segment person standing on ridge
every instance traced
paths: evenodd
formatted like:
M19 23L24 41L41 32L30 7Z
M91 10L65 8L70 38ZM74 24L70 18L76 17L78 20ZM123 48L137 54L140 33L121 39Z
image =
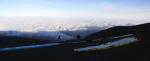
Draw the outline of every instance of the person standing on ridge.
M61 40L61 36L59 34L58 39L59 40Z
M81 40L81 36L79 34L76 36L77 40Z

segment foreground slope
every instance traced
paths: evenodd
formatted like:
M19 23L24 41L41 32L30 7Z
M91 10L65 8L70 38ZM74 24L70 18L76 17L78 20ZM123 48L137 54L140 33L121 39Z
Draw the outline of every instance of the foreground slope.
M150 44L149 38L150 32L150 28L149 30L150 24L148 23L146 24L139 25L135 26L132 26L134 27L129 29L133 29L132 32L134 35L138 40L138 42L133 43L129 44L114 48L112 48L105 50L95 50L83 52L79 52L73 51L74 49L83 47L96 45L99 44L98 42L94 42L88 43L84 42L78 43L65 43L55 46L49 46L37 48L25 49L9 51L1 51L0 54L0 60L7 61L9 60L14 61L20 61L24 60L29 61L33 61L38 60L45 61L49 60L49 61L53 60L51 61L150 61L149 42ZM114 33L110 34L113 35L113 34ZM110 36L109 33L108 36ZM101 44L103 44L103 43L99 43Z
M73 51L73 49L78 48L85 47L90 45L94 45L97 43L88 44L90 43L68 43L55 46L49 46L40 48L26 49L10 51L0 52L1 60L3 59L6 60L10 60L10 59L15 61L20 60L26 60L30 61L39 60L45 61L45 60L62 61L133 61L131 60L140 61L148 61L150 57L150 54L148 50L146 49L148 48L144 48L142 43L138 42L134 43L126 45L119 47L113 48L106 50L96 50L84 52L77 52Z

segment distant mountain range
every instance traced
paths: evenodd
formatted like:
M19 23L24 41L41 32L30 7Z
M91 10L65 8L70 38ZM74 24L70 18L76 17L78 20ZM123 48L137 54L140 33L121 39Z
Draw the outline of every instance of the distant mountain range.
M87 28L83 30L69 31L50 31L52 32L45 31L33 32L29 32L13 31L0 31L0 45L1 45L0 47L10 47L15 46L28 45L39 44L44 43L59 42L67 41L76 40L76 36L78 35L82 36L80 37L83 38L90 34L101 30L102 28L94 26L92 27L85 27ZM61 40L57 38L60 36L61 38Z
M82 35L80 36L84 37L90 34L101 30L102 28L95 26L90 26L88 27L89 26L85 27L86 29L73 30L59 31L46 31L32 32L28 32L14 31L0 31L0 35L8 36L12 36L23 37L35 39L47 40L48 41L57 40L58 36L62 36L61 37L62 40L75 39L76 37L76 35Z

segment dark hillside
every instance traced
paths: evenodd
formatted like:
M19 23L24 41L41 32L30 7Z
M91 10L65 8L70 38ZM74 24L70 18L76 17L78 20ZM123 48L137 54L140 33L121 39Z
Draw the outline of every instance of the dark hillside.
M23 49L19 50L7 51L1 51L0 54L0 60L7 61L9 60L14 61L23 61L21 60L30 61L34 61L38 60L43 61L79 61L150 61L150 52L149 48L150 42L150 32L149 23L145 24L139 25L137 25L125 28L127 27L120 27L122 28L115 27L108 29L101 31L103 32L94 33L88 36L91 36L90 40L93 40L95 36L99 36L103 35L109 37L117 37L121 35L128 34L132 33L134 38L135 37L140 41L133 43L129 44L114 48L112 48L105 50L96 50L84 52L75 52L74 49L79 48L101 44L103 44L103 42L94 42L88 43L84 42L78 43L65 43L55 46L49 46L38 48ZM35 41L32 39L21 38L1 36L0 38L4 41L8 41L15 40L13 41L18 43L14 43L14 45L16 44L17 45L21 43L21 46L23 42L23 46L24 45L24 41L28 41L30 42L25 42L25 46L27 44L31 44L38 43L40 42L34 42ZM120 39L121 38L116 38L113 40L109 39L109 40L114 41L116 41ZM18 40L24 40L21 42ZM116 33L111 33L111 32L115 32ZM126 29L127 29L127 33L126 33ZM130 31L129 33L128 31L129 29ZM3 45L3 41L1 44ZM8 42L8 44L6 43L8 46L9 44ZM124 32L125 32L125 33L121 33ZM108 34L107 32L108 30ZM86 38L85 40L87 40ZM76 41L75 39L74 41ZM30 41L34 41L32 42ZM123 30L120 30L121 29ZM117 33L119 34L116 34Z
M6 36L0 35L0 48L9 47L13 47L27 45L32 45L39 44L43 44L45 42L40 42L43 40L35 39L28 38L16 36Z
M135 43L127 45L126 45L119 47L106 50L97 50L85 52L77 52L73 51L73 49L83 47L90 45L92 44L84 43L72 43L64 44L56 46L46 47L41 48L27 49L12 51L1 52L0 55L1 57L0 58L6 60L20 61L21 60L33 61L38 60L42 61L45 60L43 61L47 60L60 61L131 61L135 60L136 61L149 61L150 55L149 50L146 48L144 48L143 44L142 44L139 42ZM93 44L94 46L94 43Z

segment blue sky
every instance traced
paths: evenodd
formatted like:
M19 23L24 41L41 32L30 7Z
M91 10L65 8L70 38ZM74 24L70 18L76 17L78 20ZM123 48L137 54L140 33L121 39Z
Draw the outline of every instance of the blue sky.
M0 9L1 7L0 14L1 12L0 16L3 17L37 17L41 16L43 17L47 16L54 17L73 17L79 16L84 17L88 16L97 17L113 17L121 14L124 15L130 15L137 16L133 14L137 13L135 14L140 13L137 15L143 15L146 11L146 13L148 12L149 13L150 4L150 0L0 0ZM149 15L147 14L146 14L144 15Z
M63 22L67 22L72 20L76 21L78 20L79 22L83 20L91 20L96 23L98 21L102 21L99 23L103 24L106 20L101 20L104 19L111 19L106 21L121 23L130 22L150 22L150 0L0 0L0 25L5 27L0 27L0 29L7 28L13 28L18 29L17 26L18 26L22 29L24 25L21 23L27 23L25 24L32 23L30 24L37 23L42 23L40 22L46 23L56 21L57 22L59 22L55 20L60 20ZM89 22L91 21L87 21L85 22ZM42 21L45 20L45 22ZM133 20L135 21L130 21ZM53 21L52 20L53 18Z

